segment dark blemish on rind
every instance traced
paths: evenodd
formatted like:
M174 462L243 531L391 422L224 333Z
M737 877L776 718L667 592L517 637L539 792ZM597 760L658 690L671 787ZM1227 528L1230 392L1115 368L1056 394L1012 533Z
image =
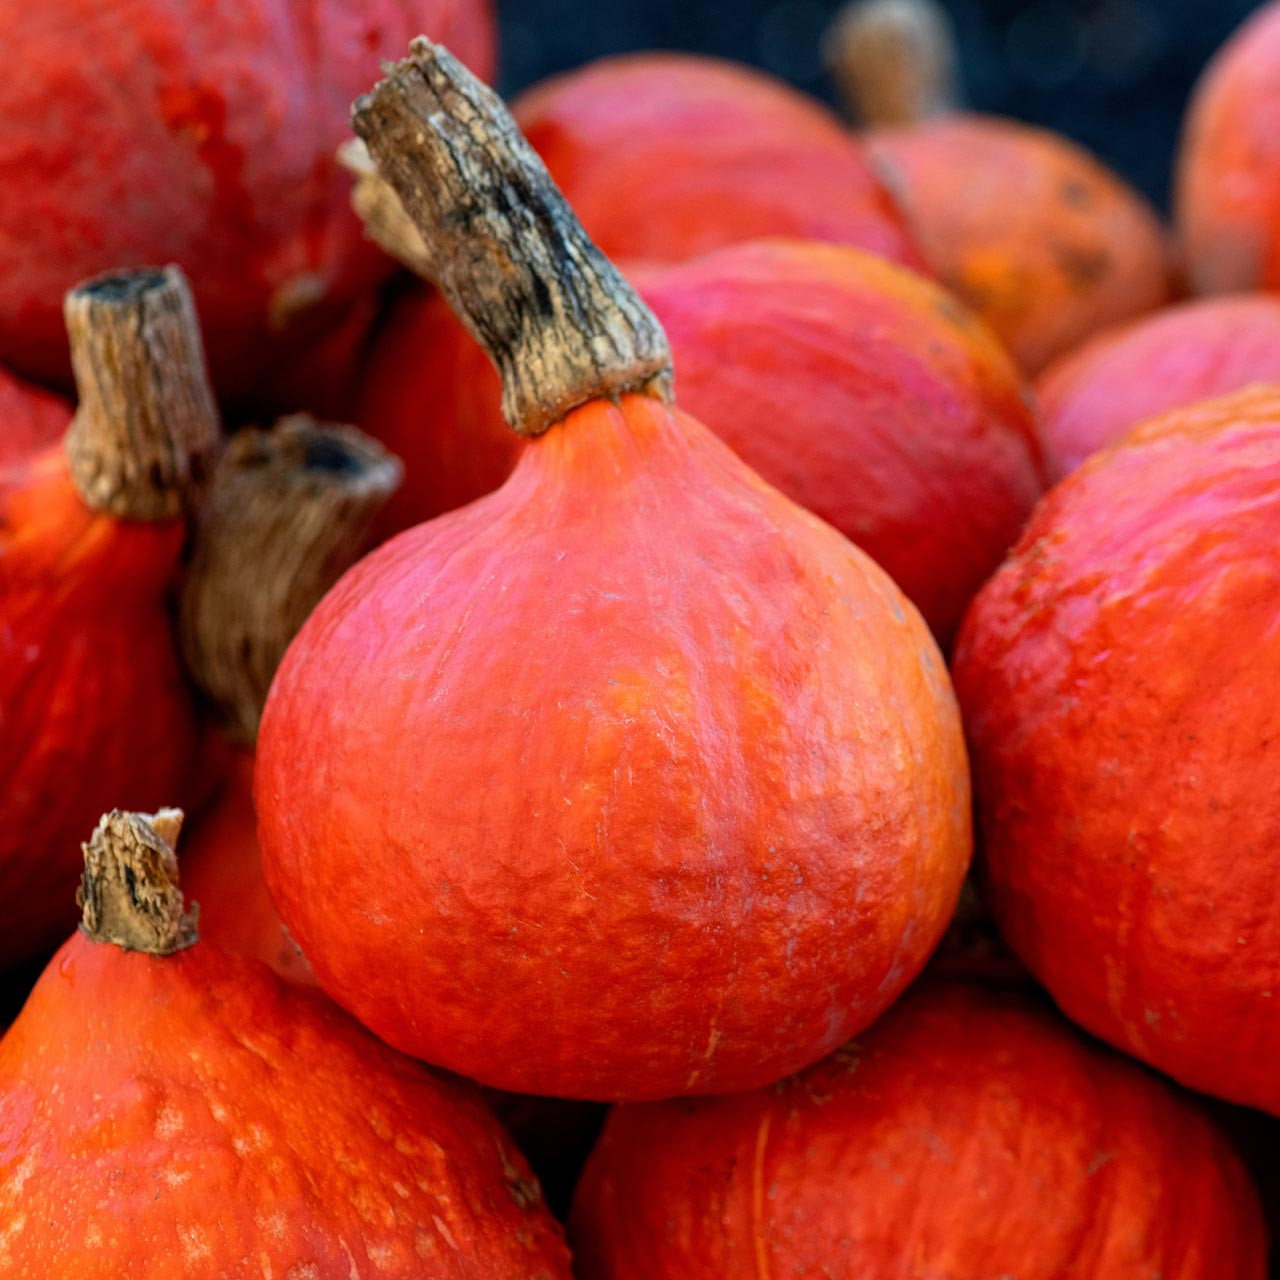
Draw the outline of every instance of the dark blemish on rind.
M1093 194L1090 185L1078 178L1066 178L1060 186L1060 194L1063 202L1077 209L1087 209L1093 204Z
M1081 289L1090 289L1106 278L1110 271L1111 259L1107 249L1087 249L1054 241L1049 247L1051 255L1070 283Z
M971 328L974 324L975 318L971 312L949 293L942 291L935 297L934 309L938 315L953 326L964 329Z
M528 1209L537 1205L543 1200L540 1186L536 1179L524 1177L511 1162L503 1148L499 1145L499 1155L503 1170L504 1180L507 1184L510 1195L519 1209Z

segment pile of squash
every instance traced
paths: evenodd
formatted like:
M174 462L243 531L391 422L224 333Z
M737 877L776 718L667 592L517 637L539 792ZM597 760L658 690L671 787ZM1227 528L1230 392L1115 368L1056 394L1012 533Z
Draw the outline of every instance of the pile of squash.
M488 0L257 0L215 5L0 0L13 66L0 85L0 941L7 1027L0 1042L0 1275L18 1280L1156 1280L1265 1280L1280 1205L1280 499L1280 0L1264 4L1203 74L1184 127L1173 229L1117 176L1065 138L962 110L946 14L924 0L861 0L839 16L825 47L860 129L762 73L702 57L647 52L603 60L535 87L507 108L491 89L497 30Z

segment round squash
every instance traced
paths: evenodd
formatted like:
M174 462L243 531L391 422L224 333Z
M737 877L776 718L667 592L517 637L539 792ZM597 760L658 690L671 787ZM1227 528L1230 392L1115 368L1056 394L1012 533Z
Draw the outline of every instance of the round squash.
M1264 1280L1267 1241L1256 1194L1229 1144L1186 1099L1139 1068L1088 1043L1026 996L942 983L910 994L864 1035L798 1076L742 1096L616 1107L576 1192L570 1232L579 1280L665 1280L669 1277L821 1276L829 1280L993 1280L1133 1280L1140 1276L1177 1276L1181 1280Z
M924 268L900 210L869 165L860 145L849 137L826 107L759 71L710 58L670 53L643 53L602 59L528 89L512 106L517 121L599 248L611 258L662 263L679 261L733 243L764 236L786 236L854 245L908 266Z
M1196 293L1219 293L1258 289L1280 290L1280 133L1276 123L1280 113L1280 2L1263 4L1213 59L1198 81L1188 110L1176 168L1175 211L1188 273Z
M568 1253L524 1161L470 1086L438 1078L375 1041L320 995L282 983L264 967L195 941L193 920L183 914L173 850L181 813L170 809L153 816L112 811L85 848L84 923L52 960L0 1045L0 1214L0 1265L6 1275L57 1280L220 1280L229 1275L324 1280L377 1275L391 1280L569 1280Z
M362 239L334 153L347 132L348 103L385 56L423 29L447 42L483 76L494 71L494 24L489 0L318 0L222 0L218 3L148 0L103 4L95 0L0 0L0 21L12 67L0 83L0 171L10 176L0 189L0 360L42 381L67 381L67 350L58 307L63 292L78 280L121 264L177 262L195 290L216 385L223 395L241 396L275 374L283 356L307 346L367 288L386 276L388 263Z
M508 420L534 439L497 493L397 537L350 570L310 617L281 663L262 719L256 780L265 873L279 912L325 990L391 1044L500 1088L601 1100L750 1088L821 1056L884 1009L924 963L952 911L970 852L967 763L945 667L923 621L883 572L841 536L763 482L696 421L670 405L670 354L658 323L590 242L495 98L443 51L423 41L355 111L356 126L438 255L442 288L501 366Z
M1002 339L1029 375L1099 330L1160 306L1170 295L1170 269L1164 233L1156 213L1141 196L1082 147L1057 134L1008 119L960 111L947 86L937 84L938 66L955 62L935 50L938 41L951 39L949 24L919 20L915 11L939 9L931 0L860 0L833 29L832 44L836 73L869 129L863 140L874 165L900 201L930 269ZM928 90L887 94L885 88L918 77ZM921 114L906 119L903 107L913 103ZM888 64L895 74L886 81L882 70Z
M1035 386L1042 413L1048 461L1056 479L1072 471L1092 453L1122 436L1130 427L1152 417L1261 382L1280 382L1280 298L1263 295L1240 295L1189 301L1096 337L1084 347L1049 366Z
M1280 1106L1280 903L1280 789L1274 787L1280 724L1280 388L1254 388L1154 419L1071 474L1044 498L1015 549L972 606L957 642L954 673L971 748L990 903L1008 942L1068 1015L1098 1035L1198 1090L1275 1112Z

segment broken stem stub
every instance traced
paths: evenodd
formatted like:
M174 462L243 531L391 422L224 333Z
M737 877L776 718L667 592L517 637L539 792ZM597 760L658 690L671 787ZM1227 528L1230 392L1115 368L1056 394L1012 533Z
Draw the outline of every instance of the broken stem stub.
M396 192L380 175L364 143L358 139L348 139L338 150L339 163L353 176L351 206L361 221L366 237L403 266L424 280L434 283L434 267L430 251Z
M353 105L353 127L420 232L430 258L431 273L449 303L496 364L502 377L504 417L522 435L539 435L581 403L634 390L671 400L671 358L666 336L654 315L588 236L498 97L443 49L420 37L412 43L409 58L387 68L386 78Z
M937 0L854 0L837 13L824 37L824 57L851 116L866 126L908 125L957 110L961 101L954 28L948 13Z
M397 487L403 474L400 461L374 440L353 428L316 422L305 414L282 419L272 430L244 429L231 439L215 471L196 531L191 561L181 592L178 629L182 653L192 678L211 701L233 737L245 743L254 742L269 686L288 644L327 590L366 550L375 518Z
M83 499L91 508L127 519L154 521L180 517L195 505L220 441L219 417L209 381L193 298L182 271L172 266L163 269L108 273L77 285L64 298L64 312L80 403L65 440L71 475Z
M85 867L76 902L82 909L81 931L94 942L114 944L124 949L163 957L197 942L197 913L184 911L183 896L178 886L178 864L174 850L183 820L182 810L162 809L153 814L114 810L103 816L89 841L82 845Z

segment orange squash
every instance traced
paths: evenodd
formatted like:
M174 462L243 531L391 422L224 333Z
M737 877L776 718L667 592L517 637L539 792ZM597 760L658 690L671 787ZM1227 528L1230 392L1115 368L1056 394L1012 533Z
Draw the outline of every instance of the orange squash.
M1260 382L1280 382L1280 298L1261 294L1217 297L1183 303L1103 334L1048 367L1035 385L1042 413L1048 461L1055 480L1072 471L1092 453L1119 439L1128 429L1149 418Z
M1187 1099L1133 1065L1087 1042L1027 996L942 983L914 991L865 1034L810 1069L773 1087L734 1097L615 1108L576 1192L571 1231L579 1280L719 1280L723 1277L821 1276L829 1280L903 1280L907 1276L959 1280L1129 1280L1156 1275L1189 1280L1264 1280L1267 1244L1256 1192L1228 1143Z
M323 988L391 1044L500 1088L599 1099L729 1090L761 1083L822 1055L886 1007L923 964L951 913L970 853L967 765L945 668L923 621L884 573L840 535L765 484L702 426L670 405L670 354L657 321L592 245L495 98L443 51L423 41L355 111L356 126L437 255L442 289L501 367L508 420L534 439L497 493L397 537L353 568L317 608L285 654L262 717L256 783L264 866L275 903Z
M681 265L636 270L631 277L669 335L683 407L718 434L742 459L799 504L830 522L881 565L921 611L942 643L947 644L970 597L998 564L1043 488L1041 449L1029 395L998 342L947 294L913 274L853 248L773 240L734 246ZM389 526L398 529L462 505L500 485L524 448L502 419L499 380L480 349L435 294L419 291L396 304L366 367L360 418L407 461L406 483L389 508Z
M182 676L166 606L187 531L184 515L217 443L218 421L205 377L194 312L183 279L173 270L104 277L81 286L67 298L82 399L65 445L41 449L0 469L0 825L0 966L30 958L65 935L78 858L78 837L113 799L152 807L168 796L188 796L194 779L198 730L195 704Z
M517 122L601 250L612 258L660 263L680 261L727 245L763 236L786 236L854 245L908 266L924 268L900 210L869 165L860 145L848 137L828 109L762 72L710 58L670 53L643 53L602 59L528 89L512 106Z
M971 749L990 903L1007 941L1068 1015L1098 1035L1198 1090L1280 1114L1280 903L1280 791L1273 785L1280 726L1280 390L1263 386L1199 404L1147 422L1070 474L1042 501L1017 546L971 607L957 642L954 671Z
M834 24L829 43L835 71L850 103L870 129L864 136L868 154L907 212L913 232L932 271L994 330L1030 375L1099 330L1160 306L1170 296L1170 264L1163 230L1154 211L1143 198L1084 149L1056 134L1011 120L959 111L955 87L945 79L955 58L937 47L952 38L945 12L932 0L856 0Z
M1272 0L1260 7L1214 58L1197 84L1186 118L1176 169L1175 212L1190 280L1197 293L1217 293L1259 289L1280 290L1280 128L1280 4Z
M394 1280L569 1280L568 1253L523 1160L469 1086L439 1079L375 1041L318 994L283 984L264 967L195 941L194 920L184 914L173 849L181 814L169 809L154 816L111 812L85 847L84 923L49 964L0 1046L0 1210L0 1266L6 1275L51 1280L163 1280L218 1280L229 1275L328 1280L375 1274Z

